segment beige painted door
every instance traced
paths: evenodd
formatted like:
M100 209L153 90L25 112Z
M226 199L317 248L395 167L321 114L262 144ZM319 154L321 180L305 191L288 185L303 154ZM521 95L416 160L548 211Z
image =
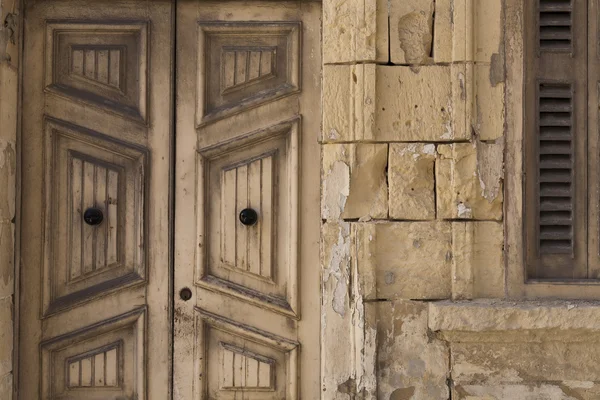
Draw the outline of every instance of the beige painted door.
M129 1L47 1L28 1L25 14L22 158L21 266L18 387L20 399L169 399L225 399L246 400L316 399L320 397L319 251L320 5L308 2L283 2ZM176 44L176 71L172 61ZM176 157L170 156L174 140Z
M22 142L22 191L19 360L18 379L19 400L80 399L168 399L171 386L170 366L171 352L169 225L170 145L172 134L172 5L167 1L45 1L27 1L25 10Z
M183 0L177 3L177 55L175 225L174 399L224 399L247 400L320 399L319 338L320 334L319 233L320 30L320 8L318 3L300 2L212 2Z

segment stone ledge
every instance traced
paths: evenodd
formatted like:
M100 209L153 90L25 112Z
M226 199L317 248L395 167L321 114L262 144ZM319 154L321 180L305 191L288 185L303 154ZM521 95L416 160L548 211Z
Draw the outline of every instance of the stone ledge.
M551 330L556 332L565 331L600 331L600 302L582 301L529 301L478 300L457 302L447 301L433 302L429 303L428 328L433 331L452 332L461 332L465 334L493 332L520 331L518 332L528 331Z

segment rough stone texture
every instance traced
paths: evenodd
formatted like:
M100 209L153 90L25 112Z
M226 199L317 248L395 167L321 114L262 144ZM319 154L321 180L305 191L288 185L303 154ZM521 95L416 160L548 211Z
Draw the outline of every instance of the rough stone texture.
M491 62L493 56L501 53L503 36L502 29L503 24L502 19L503 15L502 10L502 0L486 0L485 3L480 1L472 1L473 10L471 12L475 14L472 16L473 30L472 36L474 43L474 57L473 61L480 62ZM470 1L463 0L466 4Z
M444 142L470 139L471 131L466 128L467 106L469 99L470 83L466 79L466 65L408 67L396 66L359 65L324 66L323 77L323 137L326 142L370 141L381 142L397 141L414 142Z
M475 88L475 101L473 113L473 119L471 123L477 135L480 140L495 140L502 137L504 129L504 76L495 76L492 68L488 65L475 65L473 68L474 72ZM501 70L500 74L504 74Z
M322 218L330 220L342 219L356 219L369 220L375 218L388 218L388 190L386 176L386 170L388 155L388 144L331 144L323 146L323 160L324 178L323 185Z
M436 187L438 218L451 219L469 219L500 220L502 216L502 201L503 197L501 189L503 144L487 144L479 142L477 144L465 143L438 146L438 160L436 164Z
M436 155L435 144L412 144L390 144L388 173L389 185L389 211L391 219L410 220L426 220L435 219L434 167Z
M381 66L377 67L376 86L376 125L375 138L379 141L437 142L470 139L470 134L465 127L466 109L468 90L464 65L454 65L450 66L422 66L417 68Z
M435 9L434 28L435 34L433 37L433 59L435 63L449 63L453 61L453 42L456 40L454 32L455 26L454 24L456 11L455 10L455 0L435 0Z
M454 302L445 301L429 303L429 326L431 330L436 331L474 332L507 331L524 332L530 330L544 330L567 331L572 335L576 329L588 331L585 337L589 337L589 331L600 331L600 303L596 302L570 301L524 301L478 300L476 301Z
M323 223L321 237L322 281L323 280L321 329L322 333L321 354L322 364L321 376L324 399L347 400L359 392L367 400L376 400L376 378L375 374L376 364L376 331L373 316L366 313L360 285L350 285L357 280L358 273L356 263L351 262L351 223Z
M328 0L323 2L323 49L327 49L323 53L323 60L324 64L342 62L373 61L388 62L388 19L387 0Z
M476 221L472 222L452 222L452 251L453 255L452 264L452 299L491 298L503 298L505 291L505 271L503 250L504 246L503 225L497 222Z
M434 61L438 63L459 62L468 62L472 61L490 63L493 57L498 57L501 53L503 36L502 27L502 0L492 0L484 2L469 0L435 0L434 42L433 47Z
M449 298L451 294L451 226L449 222L433 221L429 222L353 223L353 245L360 278L361 290L366 299L440 299Z
M375 118L375 105L376 65L361 64L357 65L347 65L323 66L323 135L324 141L339 141L374 140Z
M378 399L403 400L447 400L450 392L446 381L449 376L449 351L445 343L433 338L427 328L427 305L420 302L402 301L380 302L367 304L367 312L374 308L377 313L377 328L378 350L377 359Z
M431 53L433 38L433 24L434 0L403 0L390 2L390 55L392 63L397 64L423 64L431 62Z
M508 385L467 385L454 387L452 399L467 400L572 400L595 400L600 398L600 386L592 382L566 381L556 383L539 383Z
M600 357L600 343L589 342L567 343L553 340L552 335L547 335L547 341L536 343L527 342L519 343L452 343L451 347L452 373L452 379L456 385L467 384L477 384L494 385L510 383L561 381L600 381L600 370L596 367Z
M3 323L0 324L0 377L11 372L12 368L13 333L12 319L13 313L12 297L8 296L0 299L0 319ZM1 391L0 395L2 395Z

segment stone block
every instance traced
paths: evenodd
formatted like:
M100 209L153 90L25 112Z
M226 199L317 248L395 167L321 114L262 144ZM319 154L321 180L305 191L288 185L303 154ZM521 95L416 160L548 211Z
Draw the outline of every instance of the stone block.
M359 141L382 142L398 141L405 142L444 142L470 139L471 131L466 128L467 105L470 100L470 81L466 79L466 65L426 66L413 67L368 65L355 65L325 66L323 72L323 135L326 142L339 142Z
M376 75L377 67L373 64L360 64L358 65L324 65L323 70L323 135L325 141L347 141L374 140L376 88Z
M465 3L471 2L473 30L472 36L474 41L474 62L493 62L492 57L501 57L502 51L503 31L503 21L502 0L486 0L486 2L469 0Z
M438 159L436 165L436 189L438 218L449 219L467 219L502 220L502 204L503 198L501 184L503 173L503 144L489 144L478 142L476 144L468 143L461 143L438 146Z
M460 385L453 388L452 393L452 399L465 400L569 400L596 400L600 398L600 385L593 382L577 381L565 381L554 383L540 383L505 385Z
M535 333L543 330L551 332L558 340L565 340L557 334L564 331L571 342L578 337L583 337L586 341L590 340L591 331L595 331L598 338L600 330L600 309L597 302L572 301L523 301L519 302L485 299L471 301L458 302L445 301L429 303L429 326L432 331L443 331L463 333L484 334L494 333L493 340L497 342L502 341L514 341L515 337L507 334L513 332L523 341L523 337L530 331Z
M433 39L433 59L435 63L451 63L453 60L454 16L455 12L454 7L455 0L435 0L434 34Z
M437 221L421 222L361 223L352 224L353 250L356 260L362 293L367 300L382 299L442 299L451 297L451 226L449 222Z
M473 24L472 16L473 10L472 0L435 0L435 13L433 51L433 55L435 63L443 63L473 61L473 38L472 34Z
M501 0L480 1L468 0L435 0L434 38L433 43L433 58L436 63L464 62L493 63L502 64L502 42L503 38L502 25L502 5Z
M395 143L390 145L388 173L389 187L389 208L390 218L404 220L428 220L435 219L434 167L436 155L435 145L414 143L406 144Z
M449 66L422 66L417 68L405 67L378 66L376 80L376 118L375 141L438 142L470 139L470 133L466 128L466 108L468 93L468 82L465 75L466 68L463 64Z
M452 299L491 298L502 298L505 294L504 240L502 223L487 221L452 222L452 252L453 256L452 263Z
M346 62L369 61L388 62L388 13L387 0L324 0L323 5L323 60L324 64Z
M324 174L322 204L322 218L327 220L348 219L358 219L367 220L388 218L388 191L386 175L386 171L388 156L388 144L328 144L323 146L323 168Z
M0 322L0 377L12 371L13 337L13 309L12 296L7 296L9 297L0 298Z
M597 362L600 357L600 343L592 342L567 343L553 340L552 334L547 334L546 341L537 343L533 342L515 343L470 343L454 342L451 347L452 375L454 384L503 384L508 383L562 381L600 381L600 371L597 367Z
M385 399L398 400L404 399L425 400L445 400L449 398L449 392L447 381L449 374L449 350L446 344L432 337L427 328L427 305L418 302L404 301L366 303L367 313L376 312L377 330L377 363L378 367L377 376L377 399Z
M393 64L415 65L431 63L431 53L433 41L433 26L434 0L392 0L390 4L390 56Z
M475 130L479 139L483 141L488 140L495 140L503 136L504 126L504 83L503 68L499 71L495 70L491 65L475 65L473 68L473 75L475 90L475 96L474 109L472 113L473 119L471 123Z
M14 292L14 224L0 221L0 298L12 295Z

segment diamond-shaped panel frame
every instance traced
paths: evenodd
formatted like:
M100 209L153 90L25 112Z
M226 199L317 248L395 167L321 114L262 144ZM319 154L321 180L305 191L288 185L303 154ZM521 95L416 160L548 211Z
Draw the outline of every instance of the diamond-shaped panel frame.
M141 307L124 314L42 342L40 347L41 355L41 370L42 398L49 400L75 400L80 399L101 400L109 398L145 399L145 329L146 307ZM79 369L76 376L70 369L78 362ZM101 360L99 356L104 352L109 355ZM97 366L102 364L102 370ZM104 381L107 376L109 381Z
M46 27L46 46L45 79L46 91L67 98L76 102L100 108L108 112L146 123L147 122L148 44L149 29L146 21L122 23L55 21L50 21Z
M300 91L300 65L301 43L300 38L301 22L242 22L200 21L198 32L198 60L198 70L196 123L198 127Z
M195 375L199 380L194 398L202 400L234 400L243 395L244 400L298 400L298 357L299 343L231 320L199 308L195 308L196 316L195 325L196 349L196 368ZM238 358L229 356L226 351L237 352ZM261 386L261 363L263 367L263 380L265 384ZM258 361L256 365L248 363L252 359ZM257 371L259 376L254 376Z
M300 170L298 149L301 125L299 117L202 150L198 153L197 230L198 242L207 244L198 247L196 258L195 284L205 289L240 298L275 312L298 318L297 242L298 238L298 190ZM228 174L231 170L243 168L269 159L269 167L274 171L264 175L256 186L268 181L269 187L261 186L260 190L269 201L252 203L252 184L242 184L249 191L248 196L240 201L240 193L229 194L225 187ZM244 226L238 219L239 212L248 206L255 207L259 203L259 221L253 226ZM267 256L256 257L264 268L252 266L229 253L244 253L244 258L250 259L257 248L265 249L264 243L269 243ZM254 242L248 238L254 235L259 236ZM262 275L255 271L264 271Z
M48 239L44 252L43 285L43 314L47 316L98 296L145 281L146 271L146 251L144 243L144 196L146 184L147 150L87 129L54 119L45 118L46 142L44 151L46 178L46 219L45 234ZM83 214L86 208L99 208L105 217L100 225L90 226L83 221Z

